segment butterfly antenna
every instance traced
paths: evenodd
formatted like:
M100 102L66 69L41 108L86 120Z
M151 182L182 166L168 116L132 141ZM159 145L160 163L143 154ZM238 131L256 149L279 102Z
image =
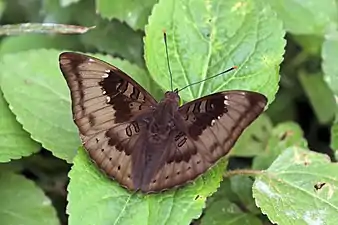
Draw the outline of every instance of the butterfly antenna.
M167 42L167 37L166 32L167 31L163 30L164 39L165 47L167 62L168 69L169 71L170 79L171 91L173 91L173 82L171 69L169 61L168 49Z
M222 72L207 78L203 80L198 81L190 84L178 90L178 92L179 92L191 86L204 82L210 79L212 79L216 77L220 76L226 73L238 68L237 66L234 66Z

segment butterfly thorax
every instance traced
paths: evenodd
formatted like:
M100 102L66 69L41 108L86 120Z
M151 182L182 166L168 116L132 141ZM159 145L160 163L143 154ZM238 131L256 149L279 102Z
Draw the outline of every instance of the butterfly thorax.
M151 118L149 118L147 126L149 141L154 142L161 142L169 137L171 132L176 130L176 125L177 121L176 121L179 105L179 97L177 93L173 91L170 91L165 94L165 98L158 104L151 115Z

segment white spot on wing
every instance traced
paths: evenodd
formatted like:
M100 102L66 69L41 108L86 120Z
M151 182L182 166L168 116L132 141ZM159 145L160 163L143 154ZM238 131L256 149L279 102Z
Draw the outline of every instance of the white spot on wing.
M107 91L102 91L102 95L103 93L105 96L106 92Z
M108 95L106 98L106 102L108 103L112 100L111 99Z
M218 120L221 119L221 116L218 116L217 118Z
M108 74L111 72L110 69L106 69L105 72Z
M106 78L109 77L109 74L106 73L102 75L102 78Z
M224 100L224 104L226 105L230 105L229 104L228 100Z
M228 100L228 96L225 95L224 98L226 100Z
M213 126L214 125L216 121L214 120L211 121L211 126Z
M91 62L95 62L95 60L91 58L90 57L88 61Z

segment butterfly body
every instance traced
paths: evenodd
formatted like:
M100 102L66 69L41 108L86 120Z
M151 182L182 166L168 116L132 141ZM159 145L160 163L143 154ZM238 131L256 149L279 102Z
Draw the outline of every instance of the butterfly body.
M197 99L180 106L180 98L177 91L166 92L164 97L159 103L142 87L126 74L117 68L96 58L77 53L67 52L61 54L59 60L60 66L71 92L73 115L85 148L88 152L90 157L105 174L116 180L123 186L130 190L139 190L146 193L166 190L174 187L181 186L193 180L210 168L221 158L229 152L244 129L264 110L267 100L264 95L254 92L241 90L220 92Z

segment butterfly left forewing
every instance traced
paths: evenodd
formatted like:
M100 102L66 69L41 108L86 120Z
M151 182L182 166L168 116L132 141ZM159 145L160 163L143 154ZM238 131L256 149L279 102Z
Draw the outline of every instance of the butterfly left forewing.
M152 106L156 105L156 101L150 94L127 75L117 68L107 63L92 57L77 53L65 52L60 55L59 59L60 67L70 89L71 95L74 121L78 127L83 143L90 156L100 169L126 187L133 189L133 183L130 176L131 172L131 156L132 152L137 150L137 144L138 136L144 127L138 124L135 118L150 111Z
M178 128L174 137L166 163L158 172L154 178L157 182L149 185L149 189L154 190L160 190L182 185L194 179L203 173L215 164L219 159L227 154L233 146L245 128L251 123L262 113L267 102L266 97L258 93L246 91L228 91L214 94L195 100L184 105L179 109L180 121L176 121Z

